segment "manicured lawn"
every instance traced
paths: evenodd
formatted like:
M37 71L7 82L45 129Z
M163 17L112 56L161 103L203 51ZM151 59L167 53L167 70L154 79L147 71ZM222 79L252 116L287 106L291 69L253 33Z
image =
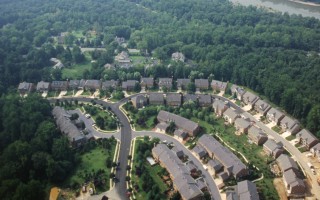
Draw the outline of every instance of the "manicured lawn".
M235 105L241 106L241 101L237 99L235 103L237 104Z
M96 187L97 191L100 192L109 190L110 187L109 182L109 178L111 170L111 168L107 168L106 163L107 156L108 157L110 157L112 161L115 151L115 146L117 145L113 145L105 149L100 146L97 146L89 151L81 155L79 164L76 166L73 172L63 185L67 186L75 184L80 184L80 186L86 182L87 182L88 177L93 173L95 173L100 170L102 170L105 172L101 175L105 183L104 187Z
M145 57L141 56L130 56L130 58L134 64L138 64L144 62L145 61Z
M65 79L79 79L83 78L83 74L85 70L90 70L91 68L91 57L85 53L86 61L80 64L75 64L70 67L64 67L62 70L62 78Z
M289 141L291 141L295 139L296 137L293 135L291 135L285 138L285 139Z
M282 132L281 131L281 128L279 126L276 126L272 127L272 130L278 133Z
M137 124L135 124L135 128L137 131L148 130L152 130L154 127L154 123L153 125L154 121L154 118L155 120L156 116L151 116L146 122L146 126L141 126Z

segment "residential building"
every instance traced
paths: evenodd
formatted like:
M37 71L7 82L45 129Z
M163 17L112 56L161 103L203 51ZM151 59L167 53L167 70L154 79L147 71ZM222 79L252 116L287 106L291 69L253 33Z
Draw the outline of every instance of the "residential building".
M196 145L192 150L197 158L200 159L204 158L207 154L207 153L204 148L198 145Z
M227 200L259 200L259 196L256 185L252 182L247 180L243 180L245 181L238 182L235 188L235 191L227 191Z
M215 91L218 92L222 91L225 92L227 87L227 82L224 82L216 80L212 80L211 84L211 88Z
M179 61L184 62L185 61L185 57L184 54L183 54L180 52L176 52L172 54L172 60L177 61Z
M102 85L101 89L105 91L108 90L112 89L116 89L118 85L118 81L112 80L106 80L108 81L104 81L102 84Z
M297 138L299 139L299 143L306 147L308 151L309 150L320 141L311 133L311 132L305 129L301 130L301 131L297 133Z
M213 103L213 107L214 111L215 112L217 116L222 116L225 111L230 107L229 104L221 100L217 99L215 99Z
M187 132L189 136L194 136L199 132L200 128L198 124L192 121L177 115L161 110L158 115L157 118L159 122L170 123L170 122L174 122L176 127L179 129L181 129Z
M160 163L161 166L165 168L168 172L173 182L173 186L175 190L179 192L183 200L201 200L203 196L203 194L195 180L190 176L190 172L188 167L184 164L182 162L175 153L168 148L165 144L158 144L157 146L152 149L152 154L155 160Z
M164 95L161 93L150 93L149 96L149 104L152 105L164 105Z
M142 88L147 89L153 88L154 86L154 78L150 77L142 77L141 80L140 84Z
M166 131L169 126L169 124L162 122L160 123L158 123L155 128L157 132L164 133L166 133Z
M271 106L267 103L264 101L260 99L255 103L254 108L258 113L264 116L268 113L267 112L271 109Z
M231 86L231 92L233 96L236 95L237 99L242 101L243 100L243 96L246 91L241 87L238 86L234 84Z
M190 79L177 79L177 88L180 90L186 90L189 83L191 83Z
M131 61L129 57L129 54L127 52L123 51L115 57L115 62L122 68L130 68L132 65Z
M170 106L177 107L181 106L181 94L175 93L170 93L166 94L166 104Z
M183 103L192 102L197 103L198 102L198 98L197 95L193 94L186 94L184 95L183 96Z
M255 104L260 98L254 94L248 91L244 93L243 96L243 100L242 100L246 105L250 105L250 108L253 109Z
M56 122L57 125L62 134L66 135L68 137L70 144L74 147L78 147L85 143L86 142L86 138L83 133L82 134L78 128L77 128L75 124L72 123L70 119L71 115L66 111L62 108L57 106L53 109L52 113Z
M19 93L22 95L32 92L35 88L34 84L33 83L23 82L19 84L18 89Z
M192 162L194 161L187 161L185 164L186 167L191 175L197 172L198 170L197 166Z
M208 173L209 171L210 175L215 176L215 175L223 170L223 166L218 160L214 159L210 159L207 164L208 169Z
M36 88L37 92L47 92L51 89L50 86L51 84L48 82L41 81L39 82L38 83Z
M208 79L195 79L195 85L197 89L202 90L207 90L209 87L209 83Z
M85 89L88 90L99 90L101 87L101 81L99 80L86 80L84 86Z
M138 84L138 81L134 80L126 80L128 81L123 81L122 84L122 89L128 91L133 91L135 88L136 84Z
M282 154L284 150L283 149L283 145L281 143L277 143L273 140L269 139L263 144L263 148L264 150L268 155L274 157L272 158L277 158Z
M268 139L268 137L266 133L265 133L259 128L255 126L253 126L248 129L248 138L256 144L259 145L263 145Z
M184 152L179 148L175 146L175 148L174 146L171 150L175 153L177 157L181 159L182 158L185 156Z
M300 129L300 125L298 121L287 116L286 116L280 121L280 125L282 129L282 131L286 131L293 135L297 133Z
M68 81L52 81L51 85L51 89L57 91L66 91L68 88Z
M235 124L236 131L240 134L244 133L244 134L248 133L248 130L251 125L251 123L248 119L238 118L236 119L234 124Z
M167 88L165 89L171 89L172 87L172 78L159 78L159 80L158 84L161 89Z
M201 94L198 95L198 100L199 106L204 107L208 107L212 105L212 99L211 95Z
M283 154L279 156L276 160L277 163L282 173L286 172L284 171L292 170L297 173L299 172L299 169L297 163L290 157L287 155Z
M320 163L320 143L317 144L310 149L310 151L313 155L313 156L317 158Z
M147 98L143 95L138 95L136 96L132 98L131 97L131 101L134 107L137 109L141 108L147 105Z
M283 179L287 194L287 196L291 199L297 198L301 198L305 197L306 189L306 187L304 183L301 179L297 177L296 173L292 170L287 170L289 171L285 171L283 175Z
M223 113L223 117L229 124L233 124L237 118L240 118L240 113L237 111L230 108L229 108Z
M278 125L279 125L281 120L285 117L284 113L274 108L272 108L267 112L266 117L269 122L273 122L277 124Z
M188 133L182 130L178 129L177 128L174 132L174 138L178 139L181 143L182 142L188 137Z
M215 139L211 136L207 134L203 134L199 139L197 144L205 149L210 157L216 159L222 164L224 168L224 172L226 172L228 176L230 175L234 176L235 179L245 176L247 176L249 172L245 164L243 164L241 160L237 157L227 148L222 145Z
M81 80L70 80L69 83L69 88L73 90L75 90L79 89L80 81Z

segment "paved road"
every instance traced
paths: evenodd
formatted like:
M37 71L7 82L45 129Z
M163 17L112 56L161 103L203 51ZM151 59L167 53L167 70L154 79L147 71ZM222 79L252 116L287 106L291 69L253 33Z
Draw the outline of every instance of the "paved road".
M204 168L202 163L192 154L190 150L189 150L182 144L179 141L172 137L168 135L155 132L151 131L141 131L139 132L133 131L132 136L134 138L140 136L150 136L154 138L158 138L162 141L166 140L166 141L174 143L174 145L183 151L189 158L198 168L198 169L202 171L202 175L206 182L208 186L210 192L212 196L212 199L217 200L221 200L221 197L216 184L215 183L211 175Z

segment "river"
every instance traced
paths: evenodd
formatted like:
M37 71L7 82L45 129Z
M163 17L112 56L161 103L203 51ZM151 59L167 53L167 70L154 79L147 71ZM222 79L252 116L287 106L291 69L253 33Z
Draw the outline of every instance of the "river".
M246 6L251 5L261 7L263 7L284 13L286 12L291 15L292 14L301 15L305 17L314 17L318 19L320 19L320 6L316 6L301 4L302 3L293 2L289 0L229 0L234 3L238 3Z

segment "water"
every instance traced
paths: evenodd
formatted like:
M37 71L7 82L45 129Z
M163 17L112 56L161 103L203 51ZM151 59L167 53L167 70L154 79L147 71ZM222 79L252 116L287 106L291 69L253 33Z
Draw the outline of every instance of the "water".
M305 17L314 17L318 19L320 19L320 6L314 6L301 4L296 2L292 2L288 0L229 0L232 2L241 4L246 6L251 5L260 7L260 6L272 9L272 10L279 11L283 13L287 12L288 14L292 14L301 15Z

